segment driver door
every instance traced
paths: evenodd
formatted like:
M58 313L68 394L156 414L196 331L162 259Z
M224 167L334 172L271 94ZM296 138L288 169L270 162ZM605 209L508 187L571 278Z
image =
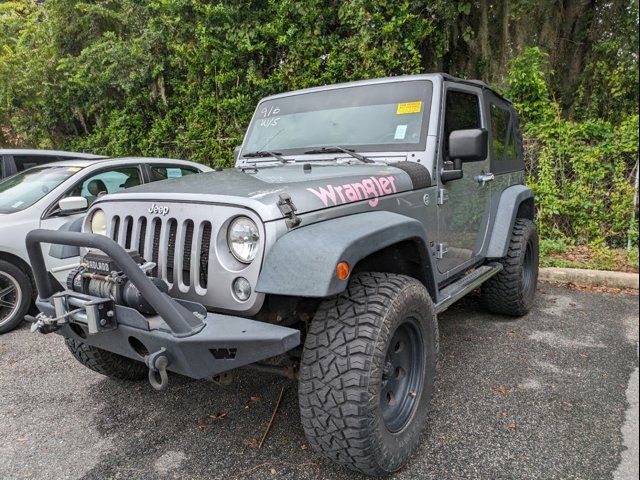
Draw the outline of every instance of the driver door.
M483 245L487 233L490 211L488 204L490 199L489 160L488 156L484 160L462 164L463 177L440 184L438 199L438 239L436 251L438 270L443 274L473 262ZM457 130L487 128L483 109L482 90L475 86L446 82L444 96L444 119L441 126L441 143L439 163L439 170L453 170L453 160L448 155L448 143L451 132Z

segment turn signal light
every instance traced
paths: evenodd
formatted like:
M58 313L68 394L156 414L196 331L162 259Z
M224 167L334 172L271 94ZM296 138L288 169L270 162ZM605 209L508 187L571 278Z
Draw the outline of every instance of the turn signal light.
M340 280L344 280L349 276L350 270L349 265L346 261L342 261L337 264L336 271L336 275Z

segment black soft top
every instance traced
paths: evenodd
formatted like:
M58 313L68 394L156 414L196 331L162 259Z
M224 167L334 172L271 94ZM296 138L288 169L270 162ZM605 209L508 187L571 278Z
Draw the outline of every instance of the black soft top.
M508 104L512 106L512 102L496 90L488 85L484 82L480 80L468 79L464 79L456 77L446 73L439 73L445 80L454 82L476 86L481 88L484 90L488 90L490 91L499 98Z

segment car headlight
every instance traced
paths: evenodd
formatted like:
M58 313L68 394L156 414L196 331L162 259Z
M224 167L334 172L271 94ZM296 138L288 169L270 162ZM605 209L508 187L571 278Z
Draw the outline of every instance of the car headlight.
M227 241L230 251L237 260L243 263L250 263L255 259L259 244L260 235L257 225L247 217L241 216L234 219L230 224L227 233Z
M92 233L97 234L103 235L107 235L107 219L106 215L103 210L97 208L92 214L90 222L90 228Z

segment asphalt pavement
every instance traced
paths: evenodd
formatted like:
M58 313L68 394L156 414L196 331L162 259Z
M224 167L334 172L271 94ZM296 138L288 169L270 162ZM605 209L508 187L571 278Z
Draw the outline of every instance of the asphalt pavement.
M488 315L473 297L462 300L440 316L441 349L438 382L421 447L406 468L396 474L393 479L518 479L638 479L637 433L638 429L638 295L577 291L542 283L534 312L518 320ZM330 479L335 480L364 478L316 456L307 446L299 421L296 384L280 377L247 371L240 372L232 385L225 386L173 376L167 392L157 393L148 384L113 381L85 369L71 357L60 336L31 334L26 326L0 338L0 479ZM257 446L282 388L286 387L282 404L261 450Z

